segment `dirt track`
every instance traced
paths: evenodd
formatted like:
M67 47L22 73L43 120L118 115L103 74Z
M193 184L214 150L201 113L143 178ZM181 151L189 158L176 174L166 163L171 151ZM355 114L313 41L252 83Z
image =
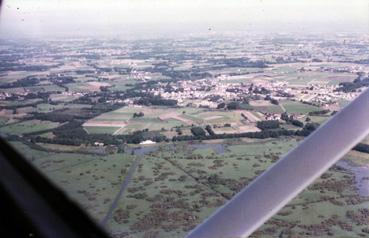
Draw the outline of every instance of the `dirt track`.
M188 125L194 124L196 123L191 120L184 118L177 114L179 113L176 112L171 112L164 115L158 117L162 120L173 119L175 119L181 121L187 124Z

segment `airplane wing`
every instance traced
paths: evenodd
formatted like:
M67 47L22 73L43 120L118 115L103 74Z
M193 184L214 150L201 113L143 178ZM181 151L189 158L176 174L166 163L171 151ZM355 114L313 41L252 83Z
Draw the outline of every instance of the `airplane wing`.
M273 165L242 190L223 206L201 224L188 234L187 238L240 238L247 237L282 208L315 180L325 172L357 144L369 134L369 88L341 111L320 127L295 148Z

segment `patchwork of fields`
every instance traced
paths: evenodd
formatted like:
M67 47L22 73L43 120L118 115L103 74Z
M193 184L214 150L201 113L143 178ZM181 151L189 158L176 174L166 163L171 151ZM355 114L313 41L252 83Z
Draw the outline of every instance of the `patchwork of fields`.
M228 111L197 108L186 107L182 108L156 107L136 106L129 106L110 112L103 114L84 123L84 128L90 133L113 134L125 134L140 130L147 129L151 131L159 131L163 132L172 130L177 127L187 129L194 125L212 125L217 133L236 133L254 131L260 130L254 126L256 122L262 119L262 115L252 111L240 110ZM134 114L142 113L145 114L141 117L135 117ZM230 124L231 126L225 128L223 124ZM246 120L242 115L243 113L247 118Z

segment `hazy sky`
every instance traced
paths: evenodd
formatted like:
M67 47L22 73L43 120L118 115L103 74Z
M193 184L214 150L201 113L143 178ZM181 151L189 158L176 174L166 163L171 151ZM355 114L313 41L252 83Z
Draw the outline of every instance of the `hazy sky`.
M206 33L210 27L213 32L238 31L263 33L286 32L333 32L354 31L369 32L369 0L363 0L213 0L73 0L5 0L1 11L0 22L0 36L72 36L87 35L112 36L116 35L127 36L168 36L181 33Z

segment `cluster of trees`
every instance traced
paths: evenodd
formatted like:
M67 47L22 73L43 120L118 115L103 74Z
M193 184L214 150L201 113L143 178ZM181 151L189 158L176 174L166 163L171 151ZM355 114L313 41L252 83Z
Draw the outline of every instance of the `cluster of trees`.
M249 118L243 113L241 113L241 115L245 120L249 120Z
M0 85L0 88L10 88L25 87L29 87L37 85L42 81L47 80L47 78L39 78L32 76L27 76L27 77L20 79L14 82L4 84ZM67 89L64 85L64 84L71 83L75 82L73 77L69 76L50 76L52 77L48 78L51 82L59 86Z
M217 134L200 136L188 135L178 136L174 136L171 141L180 141L197 140L201 139L202 140L223 139L236 138L244 138L242 137L251 138L256 138L260 139L271 138L277 138L281 136L288 136L295 135L295 131L291 130L281 129L278 129L274 130L265 130L258 132L233 133L223 134Z
M293 117L288 115L288 114L289 113L285 112L281 114L281 119L287 122L293 119Z
M369 146L368 144L360 143L354 147L353 150L354 150L365 153L369 153Z
M159 96L145 96L147 97L142 97L134 102L137 103L135 104L150 106L150 105L167 106L176 106L177 104L177 100L169 99L164 99Z
M54 144L65 145L78 146L82 144L83 140L77 139L78 140L73 140L66 138L49 138L38 136L37 136L33 138L32 139L31 141L35 143L49 143Z
M49 101L49 99L51 92L40 92L40 91L36 93L29 93L23 97L25 98L23 99L41 99L45 102Z
M150 82L141 83L137 83L131 86L133 86L133 87L124 91L109 91L109 89L104 90L99 92L92 92L81 97L73 101L74 103L83 104L95 104L97 98L99 103L104 103L108 101L120 100L124 100L129 98L146 97L152 97L153 95L149 93L143 92L141 90L149 87L153 87L152 81L148 81ZM155 85L158 82L154 82Z
M174 130L176 131L178 135L182 135L183 133L182 129L179 127L178 127Z
M261 88L257 87L254 87L253 89L253 93L258 94L260 94L267 95L271 93L272 92L264 87L259 87Z
M20 79L14 82L3 84L0 85L0 88L11 88L24 87L28 87L36 85L41 81L41 79L31 76L29 76L22 79Z
M136 111L133 115L133 118L142 117L144 116L144 113L142 112L136 113Z
M147 129L143 130L136 131L131 134L114 136L109 134L89 134L82 128L83 120L72 120L72 121L52 130L52 131L55 136L52 138L41 137L39 136L31 137L34 142L50 143L57 144L70 145L93 144L96 142L101 142L107 145L114 145L118 146L118 147L124 143L138 144L145 140L151 140L157 142L168 141L166 136L156 132L149 132Z
M318 123L308 123L300 130L296 131L295 135L300 136L307 136L309 135L314 131L320 126Z
M83 96L82 96L75 100L73 102L77 104L85 104L89 105L94 104L93 97L92 97L89 95L85 95Z
M214 65L225 65L228 67L243 67L262 68L267 68L268 66L265 61L258 60L256 61L251 61L247 58L221 58L219 59L214 59L208 60Z
M275 105L279 105L279 101L276 99L272 98L271 97L270 102Z
M293 125L299 127L303 127L304 125L304 123L296 119L293 119L289 122Z
M268 94L265 98L265 100L269 101L273 104L275 105L279 105L279 101L278 100L273 98L269 95Z
M218 102L220 100L224 100L224 98L222 96L218 95L208 95L210 96L206 96L205 99L209 99L207 100L214 102Z
M227 105L227 109L230 110L236 110L241 108L240 103L235 101L231 101L233 102L229 102Z
M179 88L174 88L174 87L169 84L171 83L167 83L167 84L164 88L164 92L170 93L174 92L178 93L176 92L184 92L184 88L183 87Z
M235 88L228 88L227 87L226 92L231 92L236 93L241 92L241 89L237 87Z
M171 70L160 71L164 77L165 76L166 76L172 79L172 81L187 80L196 80L200 79L209 78L213 76L210 73L206 72L202 72L199 70L194 69L188 70L177 71L170 69Z
M308 123L300 130L296 131L292 130L288 130L280 128L276 129L267 129L257 132L234 133L224 134L226 133L220 134L211 134L207 135L202 133L199 134L174 136L171 141L181 141L200 140L198 139L205 140L219 139L240 138L255 138L259 139L272 138L278 138L282 136L290 136L294 135L299 136L307 136L313 132L313 131L319 127L319 124L315 123Z
M226 104L223 102L222 102L217 105L217 109L220 109L225 108Z
M324 115L330 112L328 109L323 109L325 110L313 111L308 113L309 116L319 116Z
M23 63L21 64L15 63L11 63L3 64L3 61L0 65L0 71L46 71L52 68L57 66L38 65L27 65Z
M286 122L298 127L303 127L304 125L304 123L298 120L293 118L293 116L289 116L287 112L285 112L281 114L281 119L285 121L286 121Z
M287 98L294 97L294 95L283 91L277 91L277 92L276 96L281 97L286 97Z
M136 131L131 134L127 134L123 135L113 136L120 140L124 143L128 143L137 144L141 143L143 141L147 140L151 140L155 142L169 141L167 137L157 132L151 132L147 130L149 129L143 129L145 130L140 130Z
M252 110L252 108L249 104L249 101L246 99L244 99L244 100L240 102L241 101L232 101L227 103L223 102L222 102L217 105L217 109L237 110L241 109L245 109Z
M75 73L80 75L93 74L95 73L95 71L93 70L86 69L88 70L81 69L78 69L74 70Z
M92 144L97 141L105 144L114 145L119 145L119 141L111 135L103 134L88 134L82 127L83 121L79 120L73 120L57 128L52 131L55 136L52 138L48 138L37 136L32 139L36 142L51 143L56 144L71 145Z
M369 58L367 59L362 59L354 61L355 63L360 64L369 64Z
M262 130L265 130L276 129L280 127L280 124L278 120L268 120L264 121L258 121L257 123L257 127Z
M338 91L347 92L353 92L362 87L368 87L369 85L369 77L363 77L363 75L359 75L353 82L344 82L340 83L340 87L336 90Z
M64 86L62 85L70 83L75 83L74 77L70 76L52 76L50 79L52 82L60 86Z
M205 130L207 131L210 136L214 136L215 134L215 133L210 125L206 125Z
M216 133L215 133L210 125L206 125L205 127L205 131L202 127L196 126L198 127L193 127L191 128L191 132L193 136L190 137L192 138L201 139L206 137L206 132L207 132L209 136L216 136ZM182 135L182 133L177 133L180 135Z
M74 118L74 116L69 114L64 113L61 111L56 111L54 112L44 113L40 113L36 112L32 114L33 119L49 121L53 122L57 122L61 123L68 122L72 121Z
M206 136L206 134L205 130L201 127L192 127L191 130L191 132L195 138L201 138Z
M37 107L37 104L41 103L39 102L35 101L37 102L27 102L11 105L4 105L0 106L0 109L6 109L13 110L14 114L16 113L16 109L18 108L29 107ZM8 101L14 101L18 100L19 101L23 100L22 98L14 95L12 96L7 98Z
M35 112L31 114L29 119L33 119L44 120L48 121L64 123L65 122L70 122L76 119L80 119L85 120L93 118L103 113L118 109L119 108L125 105L123 104L112 104L106 103L102 104L98 103L93 105L89 108L85 108L81 109L80 110L78 114L72 112L68 112L68 111L63 109L50 112L46 113L43 113Z

